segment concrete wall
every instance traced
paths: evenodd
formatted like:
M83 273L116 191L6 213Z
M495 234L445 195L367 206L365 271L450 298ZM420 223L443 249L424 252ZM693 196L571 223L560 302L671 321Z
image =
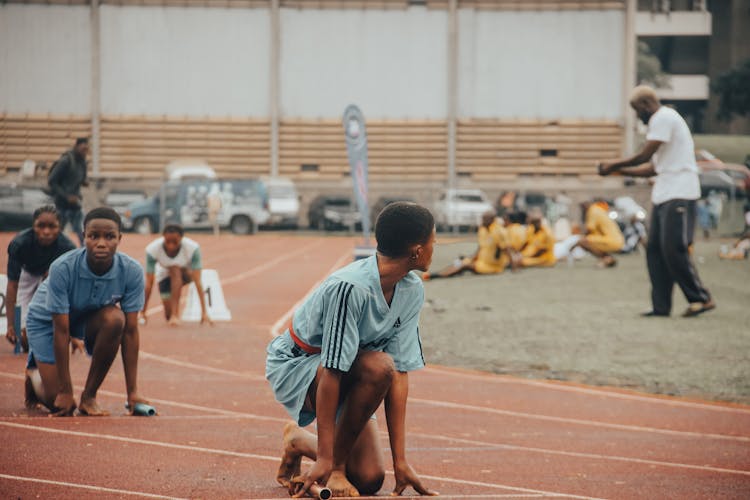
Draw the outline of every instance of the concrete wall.
M313 10L281 9L281 116L300 118L338 117L349 103L357 103L367 118L412 118L419 119L446 118L446 79L447 11L420 9L386 11L372 10Z
M140 7L120 7L104 5L101 9L101 105L103 114L135 114L195 116L242 116L263 117L269 114L269 12L264 9L235 9Z
M0 6L0 112L20 113L86 114L91 111L91 38L89 8L84 6L60 6L7 4Z
M459 15L459 116L491 118L563 118L621 119L622 115L622 88L624 60L624 13L620 11L487 12L461 9Z

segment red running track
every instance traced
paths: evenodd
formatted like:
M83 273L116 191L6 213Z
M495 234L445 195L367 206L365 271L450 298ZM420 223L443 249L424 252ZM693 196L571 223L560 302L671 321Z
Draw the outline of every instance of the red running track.
M349 259L355 241L351 238L263 234L249 237L199 235L206 267L218 270L233 320L210 327L190 324L168 329L158 308L158 297L153 293L151 321L141 330L140 391L157 406L161 416L150 418L124 417L124 377L118 361L100 390L100 402L112 412L113 417L55 419L27 413L22 406L22 376L25 359L13 355L9 345L0 349L0 498L286 498L286 493L274 480L280 454L281 428L288 417L274 399L263 377L265 347L274 330L285 324L294 305L326 274ZM407 445L410 461L427 485L449 498L531 498L544 497L630 499L750 498L750 408L660 397L618 390L522 379L431 366L411 376ZM143 249L150 238L126 234L120 249L143 260ZM81 388L89 361L79 356L71 362L77 396ZM384 447L388 445L383 413L379 413ZM381 495L386 495L394 485L390 473ZM0 245L5 248L12 234L1 234ZM0 266L6 268L5 251Z

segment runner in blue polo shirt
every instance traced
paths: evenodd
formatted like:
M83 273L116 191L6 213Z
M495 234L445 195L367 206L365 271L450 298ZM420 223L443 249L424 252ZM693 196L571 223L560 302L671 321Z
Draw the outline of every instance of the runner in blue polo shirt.
M40 286L30 303L27 321L27 331L30 348L26 383L27 399L34 397L55 415L62 416L72 415L77 406L82 415L100 416L109 414L97 405L96 394L121 346L129 407L133 409L136 402L145 402L137 394L137 368L139 337L137 316L144 304L144 284L143 271L137 260L116 251L121 238L121 219L112 208L102 207L89 211L84 220L85 247L70 252L55 261L50 268L48 278ZM85 350L92 357L90 370L78 406L75 401L69 366L70 344L73 352Z

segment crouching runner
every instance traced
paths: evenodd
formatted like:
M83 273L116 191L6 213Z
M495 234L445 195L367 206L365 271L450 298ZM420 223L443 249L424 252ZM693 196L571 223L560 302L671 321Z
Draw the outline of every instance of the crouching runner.
M295 420L284 428L284 453L277 477L279 483L287 487L299 473L302 456L316 461L301 477L305 484L291 492L302 497L314 482L327 486L335 496L373 495L381 488L385 475L384 455L373 413L384 402L396 482L393 492L400 495L408 485L424 496L437 494L424 487L405 457L405 418L408 389L408 372L424 366L418 330L419 315L424 299L424 286L414 270L426 271L431 263L435 239L434 219L428 210L413 203L399 202L387 205L376 221L377 254L350 264L328 277L295 312L288 330L268 344L266 374L277 399ZM317 435L302 429L317 418Z
M144 283L143 270L137 261L116 251L122 235L120 216L112 208L102 207L89 211L84 220L84 247L67 253L51 264L48 278L41 284L30 303L27 321L27 334L30 348L26 383L27 399L34 398L57 416L71 416L77 407L82 415L100 416L109 414L97 404L96 395L121 346L129 408L133 409L136 402L145 402L137 394L137 365L139 348L138 313L144 305ZM85 350L91 357L91 363L79 403L75 401L69 365L72 344L72 352Z

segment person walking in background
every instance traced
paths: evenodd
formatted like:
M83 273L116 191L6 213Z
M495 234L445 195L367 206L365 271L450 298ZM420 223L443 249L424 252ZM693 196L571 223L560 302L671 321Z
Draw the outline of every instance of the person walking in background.
M48 184L50 193L60 216L62 230L64 231L66 224L70 223L73 231L77 234L80 244L83 245L83 220L81 186L88 186L86 157L89 150L88 138L76 138L75 146L61 155L59 159L54 163L48 177Z
M49 267L56 258L77 247L62 233L60 217L54 206L48 205L35 209L32 219L32 227L22 231L15 236L8 246L7 283L5 302L7 321L6 339L12 344L21 341L24 352L28 351L26 328L26 319L29 304L35 292L48 273ZM21 332L15 332L15 305L21 306Z
M695 161L694 144L689 128L684 120L676 111L661 104L653 89L647 86L638 86L631 93L630 104L642 122L648 126L647 141L641 151L633 156L599 163L597 172L604 176L615 173L635 177L655 177L652 193L653 207L647 247L647 265L652 286L652 309L642 315L648 317L669 316L672 306L672 291L675 282L679 285L689 304L682 316L689 317L714 309L716 305L709 292L702 284L690 256L690 248L693 242L696 214L696 203L701 193L697 166Z

